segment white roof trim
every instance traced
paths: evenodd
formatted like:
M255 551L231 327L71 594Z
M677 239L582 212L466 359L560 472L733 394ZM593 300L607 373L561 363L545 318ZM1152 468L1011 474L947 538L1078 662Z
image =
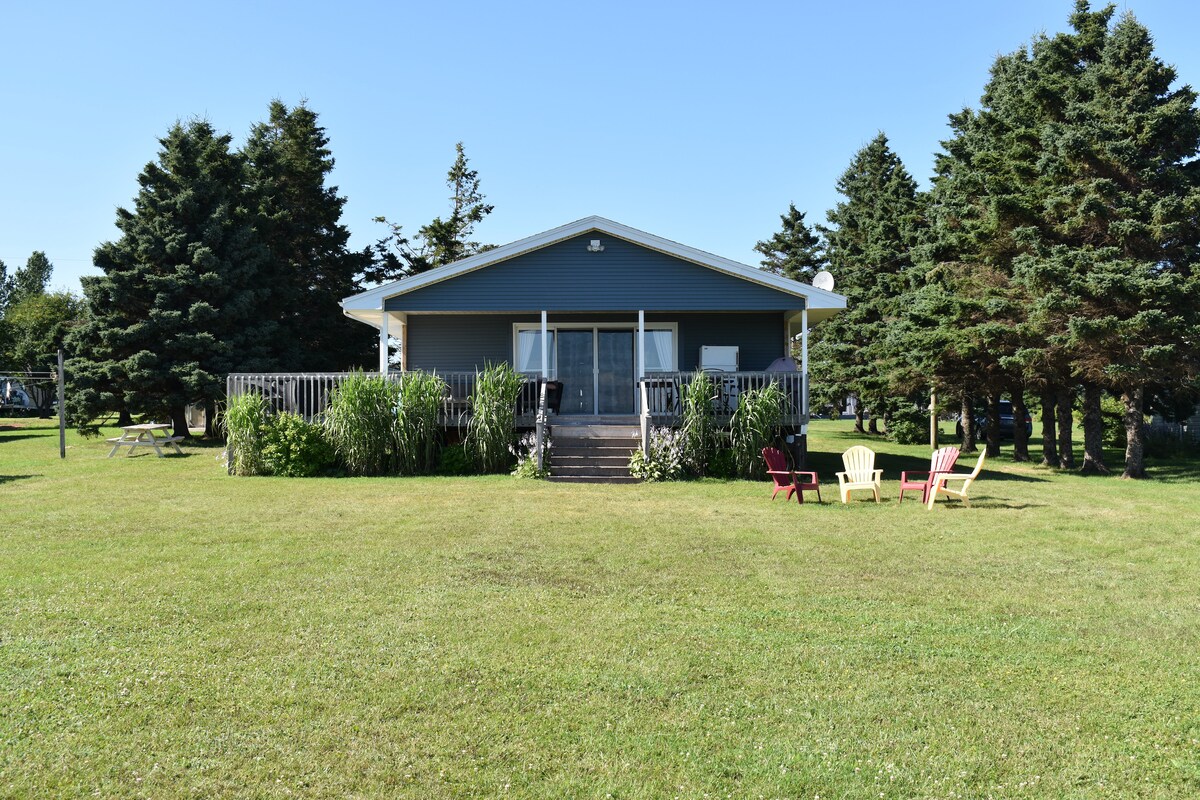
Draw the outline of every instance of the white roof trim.
M514 257L592 231L598 231L718 271L806 299L809 309L845 309L846 299L841 295L814 287L623 225L599 216L590 216L567 224L402 280L392 282L344 299L342 305L346 315L362 319L355 311L379 310L386 300Z

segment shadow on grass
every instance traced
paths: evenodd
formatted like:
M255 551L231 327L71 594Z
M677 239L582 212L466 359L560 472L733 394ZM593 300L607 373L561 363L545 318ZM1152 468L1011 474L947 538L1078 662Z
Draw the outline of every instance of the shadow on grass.
M19 480L29 479L42 476L39 474L30 474L28 475L0 475L0 485Z
M930 462L928 457L909 456L886 453L876 453L875 468L884 470L884 480L898 480L901 472L928 470ZM809 469L815 469L820 475L827 475L833 478L835 473L844 470L840 453L809 452ZM1039 477L989 469L989 465L986 461L979 480L991 480L1017 482L1047 482L1048 478ZM958 459L954 472L959 473L971 472L974 466L978 454L964 454Z
M25 439L46 438L45 435L34 433L10 434L5 431L0 431L0 443L10 442Z

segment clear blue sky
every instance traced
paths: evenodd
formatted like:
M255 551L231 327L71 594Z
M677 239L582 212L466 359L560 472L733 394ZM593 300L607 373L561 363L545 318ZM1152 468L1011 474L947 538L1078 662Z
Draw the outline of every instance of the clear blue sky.
M360 248L384 233L371 218L383 214L412 230L447 209L444 177L460 139L496 211L477 230L480 240L501 244L593 213L745 263L757 263L752 245L771 234L790 201L818 222L837 200L835 182L855 152L882 129L915 177L927 186L934 153L947 134L946 115L977 102L994 56L1016 49L1036 34L1066 29L1072 0L1021 0L822 2L397 3L209 2L200 3L4 3L0 58L0 257L14 270L35 250L45 250L55 266L52 286L78 291L96 244L116 237L115 208L131 206L139 171L157 154L157 140L175 120L203 116L240 142L276 96L290 105L306 98L327 129L337 164L333 179L347 199L344 220ZM1200 85L1200 3L1177 0L1131 0L1123 3L1155 36L1158 56L1178 67L1181 82Z

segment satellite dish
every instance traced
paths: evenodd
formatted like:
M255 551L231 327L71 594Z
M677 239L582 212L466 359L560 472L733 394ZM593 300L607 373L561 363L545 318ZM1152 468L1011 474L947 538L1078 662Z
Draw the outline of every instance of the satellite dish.
M832 291L834 287L834 278L832 274L825 270L821 270L812 278L812 285L816 288L827 291Z

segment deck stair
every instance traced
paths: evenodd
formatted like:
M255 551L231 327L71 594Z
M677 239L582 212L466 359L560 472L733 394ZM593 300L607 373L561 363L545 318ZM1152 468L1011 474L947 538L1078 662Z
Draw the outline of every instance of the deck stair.
M626 419L597 417L576 421L555 420L552 428L551 481L577 483L635 483L639 480L630 476L628 465L631 454L640 446L639 429L636 423L630 424Z

